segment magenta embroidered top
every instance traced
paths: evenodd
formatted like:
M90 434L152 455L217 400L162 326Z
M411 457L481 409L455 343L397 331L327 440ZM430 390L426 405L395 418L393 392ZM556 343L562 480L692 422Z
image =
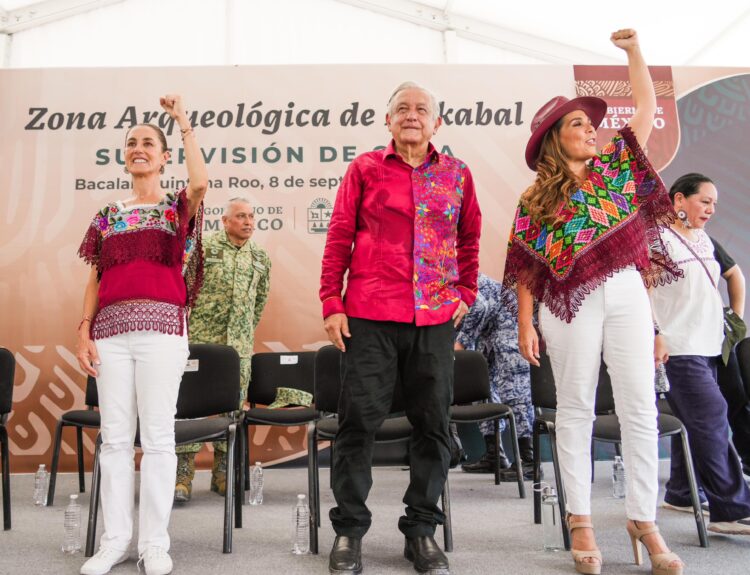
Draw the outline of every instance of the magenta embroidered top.
M159 204L126 207L119 201L107 205L95 215L79 249L79 256L97 268L100 280L98 309L91 325L91 338L98 339L133 331L157 331L161 333L184 335L185 308L194 302L202 282L203 258L201 243L202 204L194 218L188 219L188 203L186 189L177 193L169 192Z
M470 171L463 161L438 153L430 143L426 162L415 169L402 160L391 142L387 148L359 155L351 164L339 188L329 228L322 264L320 296L324 318L336 312L364 319L434 325L448 321L462 298L470 307L476 294L481 216ZM348 270L346 290L344 296L344 276Z
M626 127L613 138L594 159L588 179L557 212L558 222L546 224L531 220L525 207L519 202L510 237L503 284L509 295L521 283L527 286L536 300L544 303L553 315L567 322L572 320L586 295L596 288L615 272L632 265L639 270L647 287L664 284L683 275L669 256L658 232L674 221L675 215L668 195L663 183L646 157L630 128ZM514 297L506 297L505 303L514 308Z

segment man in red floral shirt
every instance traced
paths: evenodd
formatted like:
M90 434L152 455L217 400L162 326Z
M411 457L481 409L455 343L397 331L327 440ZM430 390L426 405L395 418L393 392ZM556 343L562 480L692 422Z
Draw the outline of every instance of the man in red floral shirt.
M435 527L445 519L437 504L448 472L450 456L448 423L453 384L453 332L476 297L481 216L469 167L456 158L438 153L430 141L441 124L434 95L411 81L397 87L389 101L386 122L393 139L385 149L362 154L352 162L339 189L330 225L322 265L320 296L323 306L324 326L332 343L343 352L339 427L332 465L332 484L337 506L329 512L336 536L328 567L333 574L361 573L361 539L372 524L366 501L372 481L371 468L374 434L389 413L395 384L402 388L406 414L413 427L410 449L410 484L404 497L406 511L398 526L406 538L405 555L419 572L449 573L448 561L434 540ZM348 270L347 285L344 295L344 276Z

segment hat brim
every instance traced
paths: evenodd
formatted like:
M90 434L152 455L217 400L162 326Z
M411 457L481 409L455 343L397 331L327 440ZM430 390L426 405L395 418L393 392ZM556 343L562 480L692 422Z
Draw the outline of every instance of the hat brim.
M527 144L525 154L526 163L531 170L536 170L536 165L544 138L549 129L554 126L556 122L570 112L577 110L583 110L591 120L595 129L599 127L606 114L607 105L605 100L597 97L593 97L586 96L572 99L557 108L544 119L539 126L532 134Z
M266 407L269 409L275 409L285 407L290 405L292 405L284 401L275 401Z

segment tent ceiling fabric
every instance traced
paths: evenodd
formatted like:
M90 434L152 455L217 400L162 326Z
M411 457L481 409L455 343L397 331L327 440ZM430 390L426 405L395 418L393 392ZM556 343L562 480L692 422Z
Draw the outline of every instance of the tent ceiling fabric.
M626 14L617 9L608 10L601 3L588 9L572 9L570 4L553 0L522 2L479 0L219 0L36 0L0 0L0 34L14 35L4 63L12 67L60 66L68 53L48 56L52 59L17 53L23 50L44 52L56 39L55 51L70 49L69 66L102 65L102 54L92 54L89 62L80 47L63 48L58 41L87 36L80 32L97 29L106 39L97 49L113 57L113 65L185 65L187 61L143 61L136 52L129 61L112 53L117 50L118 29L134 29L150 18L175 18L178 24L189 23L221 47L200 59L200 64L380 63L398 62L394 54L378 60L377 40L403 38L402 62L449 63L549 64L568 63L593 64L623 63L624 59L608 42L608 32L627 25L638 29L650 64L750 66L750 55L742 41L750 34L750 4L742 0L713 0L702 6L689 7L681 0L629 0ZM241 35L259 26L262 21L280 54L266 54ZM349 34L347 28L356 28L357 34ZM283 44L290 44L285 54Z

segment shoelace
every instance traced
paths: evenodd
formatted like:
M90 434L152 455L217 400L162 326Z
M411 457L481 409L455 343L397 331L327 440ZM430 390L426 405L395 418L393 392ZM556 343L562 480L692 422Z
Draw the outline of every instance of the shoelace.
M137 564L138 573L142 572L141 571L141 565L144 564L145 559L163 558L168 555L164 549L157 547L148 548L148 549L140 555ZM145 571L145 564L144 569Z

